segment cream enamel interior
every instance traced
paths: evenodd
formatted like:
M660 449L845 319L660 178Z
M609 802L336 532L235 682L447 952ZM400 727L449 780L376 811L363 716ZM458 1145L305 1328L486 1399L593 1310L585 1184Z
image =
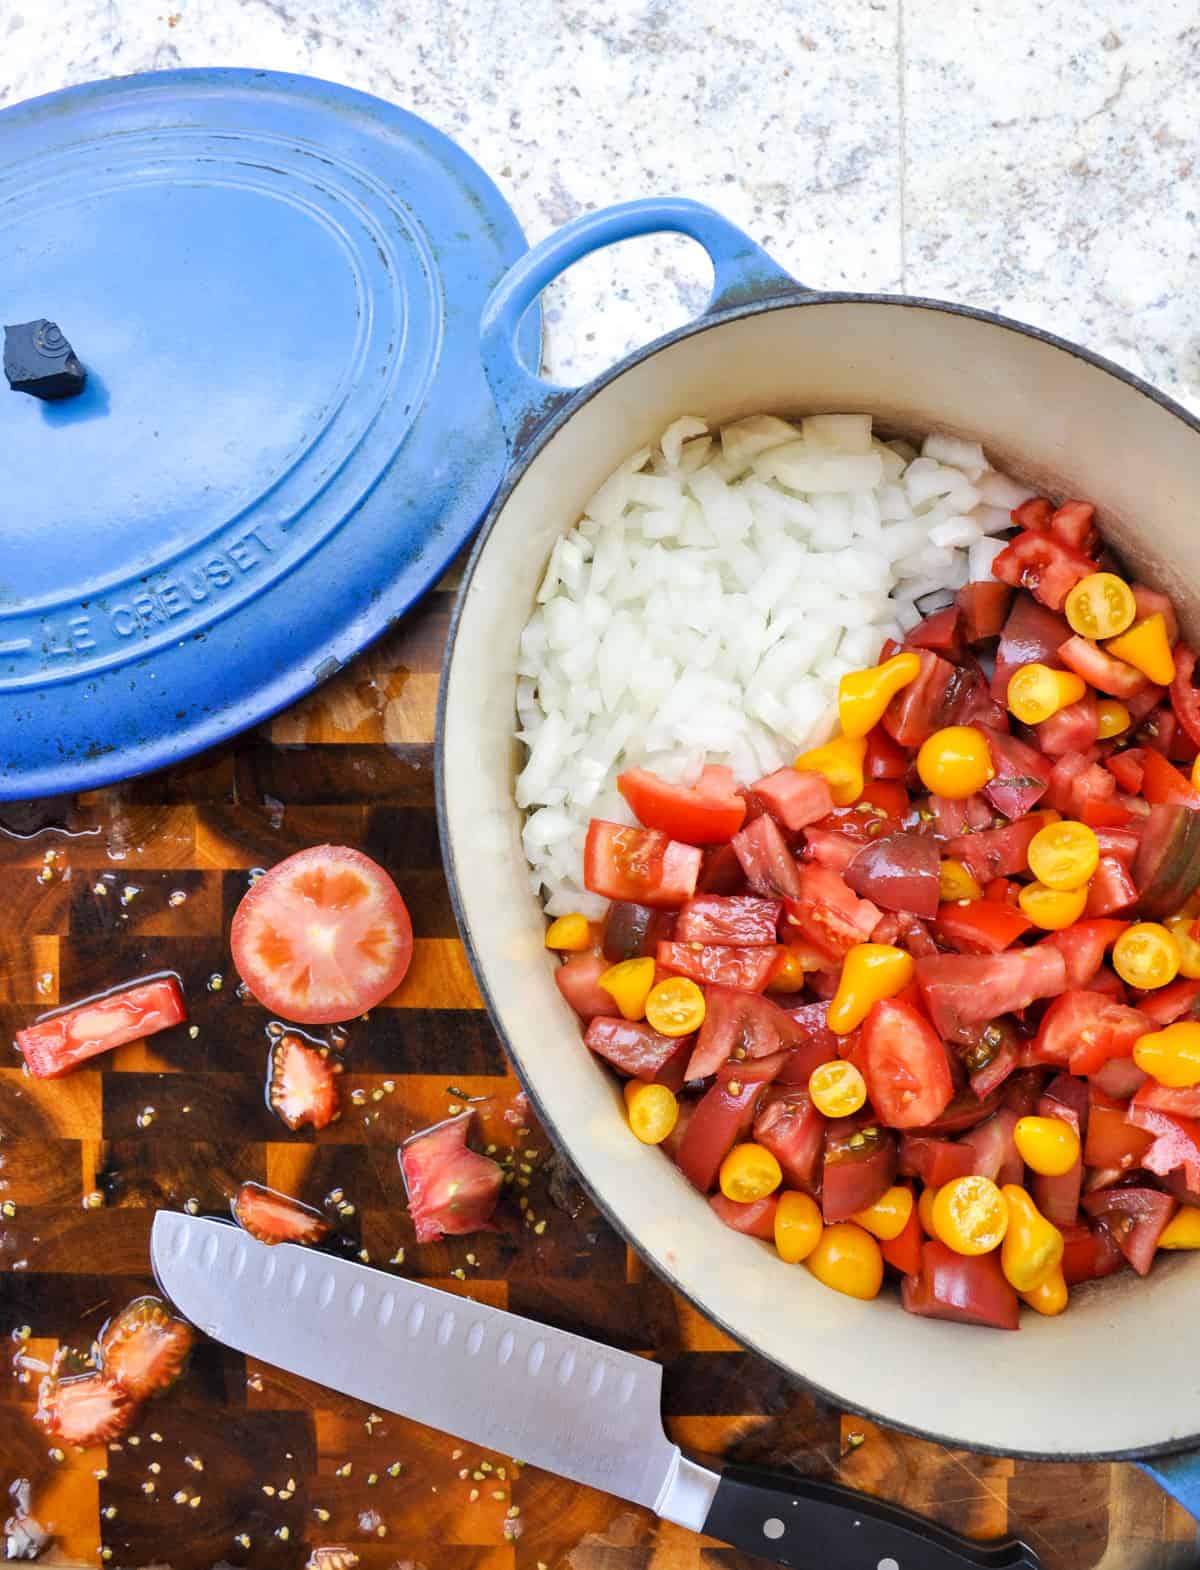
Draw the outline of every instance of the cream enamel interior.
M467 935L492 1010L521 1073L588 1186L647 1258L735 1336L843 1402L962 1445L1041 1454L1100 1454L1170 1444L1200 1433L1200 1263L1184 1255L1161 1259L1146 1282L1128 1275L1076 1292L1064 1318L1044 1321L1027 1314L1016 1336L903 1315L893 1295L863 1304L828 1291L764 1245L725 1230L661 1152L638 1145L627 1132L612 1077L582 1046L577 1022L554 986L540 907L529 891L512 788L516 768L514 670L519 638L554 539L574 523L584 502L614 466L684 412L721 422L753 412L869 411L892 430L948 429L982 441L995 464L1053 491L1097 499L1106 533L1146 579L1172 593L1194 635L1200 628L1196 591L1200 551L1193 515L1200 435L1177 415L1111 373L1059 347L994 322L900 302L812 300L733 318L651 351L597 390L541 447L492 521L467 584L446 679L442 762L445 827Z

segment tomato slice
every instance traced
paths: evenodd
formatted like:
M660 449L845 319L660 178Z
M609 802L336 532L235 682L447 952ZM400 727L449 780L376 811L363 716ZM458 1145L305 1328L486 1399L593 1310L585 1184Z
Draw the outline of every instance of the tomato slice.
M1059 662L1072 670L1100 692L1122 699L1127 699L1143 691L1149 686L1148 679L1140 671L1099 648L1097 644L1078 635L1071 635L1058 650Z
M636 817L646 828L659 831L671 839L693 845L719 844L730 840L742 826L746 812L746 799L737 793L731 770L718 766L708 766L702 772L696 786L690 787L672 784L649 770L639 768L625 771L618 776L618 787Z
M1016 1292L1004 1277L996 1251L984 1255L968 1256L956 1253L938 1240L928 1240L922 1246L920 1274L906 1276L901 1285L902 1307L913 1314L1006 1330L1017 1330L1019 1326L1019 1306Z
M1009 947L1033 925L1020 910L1007 904L988 900L977 900L966 904L948 902L940 905L934 927L935 936L950 947L967 954L995 954Z
M1131 1057L1135 1042L1152 1027L1139 1011L1087 990L1068 990L1054 1000L1042 1018L1033 1053L1038 1061L1070 1068L1071 1074L1090 1075L1111 1058Z
M666 971L688 977L698 983L705 983L757 993L762 991L773 970L779 952L777 947L738 947L727 945L671 942L659 943L656 962Z
M956 602L962 613L964 638L969 645L979 643L1000 636L1006 619L1012 597L1012 590L1006 585L994 580L981 580L966 584L957 594Z
M931 919L937 914L939 891L939 857L937 847L930 836L901 831L869 842L857 852L845 870L845 883L852 891L887 911L908 913Z
M988 1178L1000 1185L1008 1183L1021 1184L1024 1177L1024 1162L1015 1144L1014 1131L1019 1118L1015 1111L1003 1108L961 1138L960 1145L971 1152L973 1163L970 1172Z
M933 1122L948 1106L954 1091L946 1049L928 1021L916 1008L893 999L875 1003L863 1026L861 1062L871 1104L884 1124L898 1128L920 1128Z
M230 936L233 959L241 978L262 1005L285 1019L301 1023L323 1024L348 1020L369 1010L395 990L408 970L413 944L409 912L393 881L374 861L352 848L324 845L294 853L258 879L244 896L234 916Z
M1082 1222L1069 1223L1060 1228L1064 1238L1064 1253L1062 1266L1065 1282L1071 1286L1110 1275L1124 1267L1125 1259L1117 1245L1110 1229L1102 1219L1090 1225Z
M907 648L915 650L930 650L956 663L964 655L964 643L962 629L962 612L956 603L926 615L906 636L904 642Z
M631 958L652 956L656 953L658 942L670 940L675 924L672 913L625 901L612 901L605 916L602 933L602 946L604 957L612 964Z
M796 832L823 818L833 810L834 803L830 786L825 776L814 771L783 768L759 780L751 787L751 791L789 831Z
M1018 535L992 562L992 572L997 579L1010 585L1029 589L1036 599L1051 610L1060 611L1074 585L1096 569L1091 559L1057 539L1041 533L1027 531Z
M733 838L732 847L742 868L746 880L756 894L766 897L795 897L800 891L800 875L799 868L778 827L772 818L765 813L751 822Z
M997 812L1011 819L1021 818L1033 808L1046 792L1050 782L1052 765L1039 751L1013 736L988 727L984 727L995 775L983 789L983 793Z
M681 909L675 922L674 937L676 942L744 946L769 946L777 943L776 929L783 909L782 902L751 896L731 896L701 895L689 900Z
M952 1037L958 1029L1024 1008L1040 998L1058 995L1066 986L1066 965L1060 950L1042 945L985 956L963 955L937 955L916 960L916 977L930 1019L942 1037Z
M1177 804L1193 808L1200 808L1200 794L1183 773L1173 767L1163 754L1152 748L1129 750L1138 752L1137 761L1142 770L1141 793L1150 805Z
M676 908L693 895L702 860L701 850L668 838L664 833L593 819L589 824L584 857L584 883L590 891L614 900L623 900L663 909Z
M1200 1013L1200 980L1180 979L1167 986L1145 996L1141 1004L1141 1012L1159 1028L1178 1020L1194 1018Z
M1136 1097L1125 1115L1131 1124L1152 1134L1155 1140L1141 1159L1145 1169L1159 1176L1166 1176L1179 1168L1183 1169L1188 1186L1192 1189L1200 1188L1200 1122L1137 1102Z
M884 729L896 743L908 748L919 747L935 730L955 722L961 697L972 683L973 673L954 665L928 649L917 650L921 667L916 678L892 698L882 720Z
M1143 759L1145 755L1145 748L1127 748L1106 758L1104 765L1113 776L1121 790L1136 795L1141 791L1144 774Z
M899 1170L901 1174L918 1178L925 1186L936 1189L955 1178L970 1175L975 1156L970 1148L949 1139L917 1134L905 1134L901 1139L899 1151Z
M738 1079L725 1079L720 1076L695 1105L678 1148L676 1159L681 1172L702 1192L707 1192L714 1186L721 1163L735 1141L751 1127L765 1087L778 1072L786 1055L782 1053L738 1066Z
M561 995L582 1019L589 1020L597 1016L609 1016L613 1007L613 997L598 985L599 978L610 966L610 960L603 956L583 953L570 955L553 973Z
M98 996L83 1003L48 1016L16 1032L16 1041L33 1076L56 1079L90 1058L171 1027L185 1020L187 1016L177 978L171 975L151 979Z

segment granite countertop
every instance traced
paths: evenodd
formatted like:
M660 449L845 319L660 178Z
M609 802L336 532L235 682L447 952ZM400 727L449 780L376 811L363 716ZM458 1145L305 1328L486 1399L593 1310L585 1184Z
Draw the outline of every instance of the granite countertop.
M836 8L809 0L691 0L671 6L660 0L530 0L520 5L474 0L70 0L47 22L40 0L0 3L0 105L96 77L183 66L239 64L316 74L379 94L421 114L461 143L497 180L532 242L584 210L645 194L686 193L723 209L803 281L826 287L914 292L999 310L1083 341L1200 410L1195 110L1200 28L1179 0L1020 0L1006 7L927 0L849 0ZM581 263L547 300L547 368L559 379L578 382L655 333L692 316L705 299L706 263L690 241L644 240Z

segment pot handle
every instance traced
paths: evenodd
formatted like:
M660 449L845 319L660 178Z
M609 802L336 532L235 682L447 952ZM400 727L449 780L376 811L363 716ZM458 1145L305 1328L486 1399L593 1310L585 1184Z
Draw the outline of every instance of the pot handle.
M700 319L724 309L803 288L736 225L707 206L686 198L666 197L631 201L578 217L535 246L510 268L488 298L481 317L481 350L484 369L512 452L518 450L539 425L579 391L548 382L523 367L516 350L516 337L523 316L545 287L576 261L595 250L634 237L665 231L686 234L704 247L714 268L713 290Z

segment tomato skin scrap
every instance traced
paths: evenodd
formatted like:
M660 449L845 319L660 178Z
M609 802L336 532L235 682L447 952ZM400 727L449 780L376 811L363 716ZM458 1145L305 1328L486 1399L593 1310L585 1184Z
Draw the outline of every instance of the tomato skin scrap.
M409 1197L409 1207L418 1243L434 1242L445 1236L462 1236L478 1231L497 1231L492 1218L501 1190L504 1175L497 1163L468 1147L466 1142L475 1114L470 1110L423 1130L407 1139L397 1154Z

